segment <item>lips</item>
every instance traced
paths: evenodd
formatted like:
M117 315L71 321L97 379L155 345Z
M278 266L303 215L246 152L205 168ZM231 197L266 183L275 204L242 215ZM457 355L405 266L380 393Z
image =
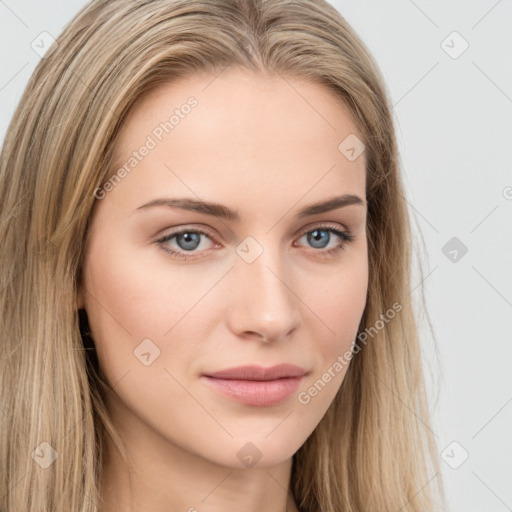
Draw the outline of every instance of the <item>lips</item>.
M203 375L202 380L214 390L245 405L266 407L280 404L290 397L297 389L307 372L298 366L287 364L282 364L268 368L252 365L223 370Z
M221 379L265 381L294 377L302 377L307 373L304 369L294 365L288 364L280 364L275 366L267 368L255 365L243 366L223 370L212 373L205 374L206 376Z

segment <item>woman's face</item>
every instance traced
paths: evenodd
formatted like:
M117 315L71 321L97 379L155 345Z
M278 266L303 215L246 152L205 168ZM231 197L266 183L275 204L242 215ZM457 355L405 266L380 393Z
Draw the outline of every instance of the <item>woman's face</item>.
M242 70L230 70L218 76L200 74L154 90L138 102L127 117L115 147L115 176L97 192L77 305L86 309L100 364L114 392L108 404L114 420L131 438L151 440L161 453L174 446L215 463L233 467L268 466L292 457L323 417L341 385L366 302L368 275L365 188L365 155L346 107L326 87L300 79L259 77ZM304 375L247 373L212 379L215 372L247 365L268 368L283 364L296 365ZM310 207L342 196L356 196L328 208Z

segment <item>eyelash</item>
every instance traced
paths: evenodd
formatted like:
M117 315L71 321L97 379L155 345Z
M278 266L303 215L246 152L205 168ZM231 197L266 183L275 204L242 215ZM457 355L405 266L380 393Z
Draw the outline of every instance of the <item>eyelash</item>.
M346 244L350 243L354 240L354 236L349 230L343 231L331 225L322 224L302 232L299 237L300 238L307 234L317 231L325 231L333 233L339 237L341 241L337 246L327 250L313 250L316 252L322 257L331 257L335 256L344 249ZM183 252L178 251L169 248L168 242L175 237L181 234L188 233L201 234L210 238L215 241L214 237L208 232L198 229L181 229L181 230L168 234L157 240L156 243L167 253L181 260L188 260L200 258L196 256L190 256Z

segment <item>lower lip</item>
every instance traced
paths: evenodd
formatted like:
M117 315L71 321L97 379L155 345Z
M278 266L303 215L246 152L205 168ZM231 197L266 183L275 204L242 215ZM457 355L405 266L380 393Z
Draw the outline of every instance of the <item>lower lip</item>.
M202 376L209 384L222 393L233 398L242 404L256 406L272 406L281 403L293 394L299 387L302 377L292 377L266 381L236 380L215 378L207 376Z

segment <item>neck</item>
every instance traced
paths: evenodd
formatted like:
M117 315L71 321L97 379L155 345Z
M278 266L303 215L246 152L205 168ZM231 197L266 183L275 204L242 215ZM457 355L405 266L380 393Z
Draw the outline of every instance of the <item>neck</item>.
M196 453L189 451L148 428L133 429L133 420L129 430L115 426L126 448L129 462L126 466L108 437L106 458L102 483L102 503L99 512L227 512L243 510L247 512L299 512L289 490L292 464L291 458L273 466L253 468L230 467L216 463Z

